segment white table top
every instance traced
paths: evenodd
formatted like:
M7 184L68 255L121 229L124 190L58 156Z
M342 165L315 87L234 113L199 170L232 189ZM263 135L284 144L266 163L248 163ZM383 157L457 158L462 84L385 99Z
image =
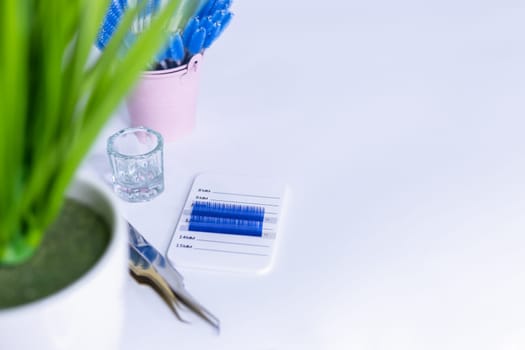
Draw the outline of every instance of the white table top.
M525 345L525 95L525 4L516 0L412 1L236 1L234 21L220 40L207 52L203 66L196 128L190 136L165 146L166 191L152 202L140 204L123 203L125 215L155 245L165 251L194 176L205 171L277 176L287 182L290 191L274 268L268 275L258 276L183 270L187 287L197 299L222 319L222 332L218 336L204 323L181 324L152 289L129 279L125 299L127 311L122 349L398 349L523 349ZM84 168L108 175L103 143L108 135L126 125L126 110L122 109L105 129Z

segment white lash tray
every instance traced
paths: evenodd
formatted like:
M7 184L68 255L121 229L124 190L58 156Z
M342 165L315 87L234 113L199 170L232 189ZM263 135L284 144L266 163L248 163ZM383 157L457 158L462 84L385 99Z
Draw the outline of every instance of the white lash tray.
M206 173L196 176L179 219L166 255L170 262L177 268L191 268L228 271L265 273L271 269L279 236L278 226L280 222L286 186L270 178L263 178ZM194 203L198 203L200 207L213 208L215 212L209 215L217 215L217 209L225 208L226 215L231 215L232 208L242 213L258 210L264 210L264 218L257 224L263 228L255 233L243 229L244 225L254 225L244 220L225 218L208 218L204 220L197 221L198 217L192 213ZM214 229L217 225L220 227L223 223L240 225L237 230L227 230ZM211 222L216 225L207 227L205 232L203 226L195 225L196 220L199 224ZM237 233L225 233L224 231Z

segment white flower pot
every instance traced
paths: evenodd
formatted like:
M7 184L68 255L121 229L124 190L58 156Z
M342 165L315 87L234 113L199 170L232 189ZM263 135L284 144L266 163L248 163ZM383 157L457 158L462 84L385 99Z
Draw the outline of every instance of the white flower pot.
M128 254L126 225L118 211L118 206L111 192L104 186L86 178L77 178L69 189L68 196L87 204L106 219L112 234L108 246L99 261L82 277L61 291L39 300L20 306L0 311L0 349L64 349L71 350L118 349L124 312L123 307L123 290L125 281L128 276L127 265Z

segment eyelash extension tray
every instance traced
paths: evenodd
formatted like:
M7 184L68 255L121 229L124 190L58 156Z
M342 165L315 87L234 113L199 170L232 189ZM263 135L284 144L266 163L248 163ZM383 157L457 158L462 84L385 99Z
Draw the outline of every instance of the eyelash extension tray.
M195 178L181 214L166 255L176 268L182 267L217 270L264 273L270 270L274 259L276 246L279 239L278 227L280 222L286 186L272 179L204 173Z

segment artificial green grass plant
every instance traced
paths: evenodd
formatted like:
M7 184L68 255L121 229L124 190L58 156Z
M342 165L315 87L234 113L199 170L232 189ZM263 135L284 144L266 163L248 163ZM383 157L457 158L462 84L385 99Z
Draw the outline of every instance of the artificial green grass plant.
M165 40L166 28L180 28L192 13L184 8L189 1L172 0L160 12L149 28L138 36L131 47L122 51L122 43L139 9L132 9L127 12L108 46L93 63L90 58L101 21L109 4L109 0L1 0L0 5L0 265L17 264L30 257L41 242L44 232L57 216L61 208L66 190L81 162L103 126Z

